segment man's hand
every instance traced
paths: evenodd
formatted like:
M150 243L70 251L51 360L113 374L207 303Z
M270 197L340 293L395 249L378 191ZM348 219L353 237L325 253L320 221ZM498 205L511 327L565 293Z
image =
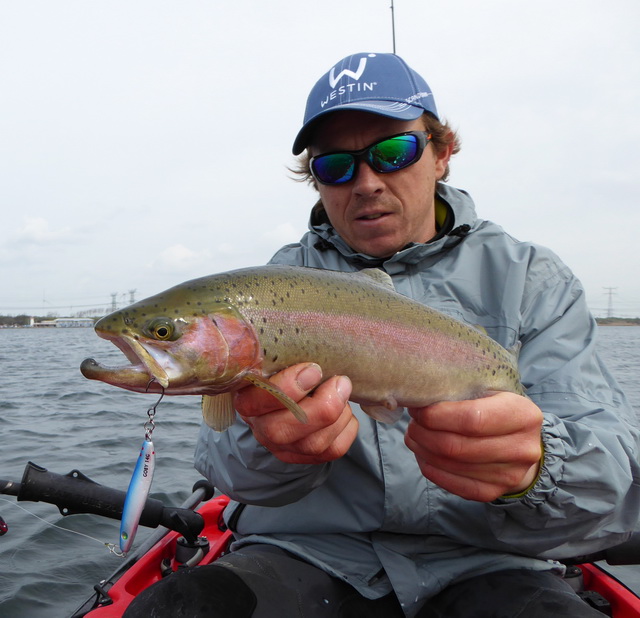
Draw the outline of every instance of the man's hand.
M405 443L413 452L424 476L446 490L467 499L488 502L505 495L517 494L527 489L534 481L538 473L542 453L541 440L542 411L527 398L512 393L502 392L481 399L456 402L441 402L422 408L416 408L409 411L412 417L405 438Z
M311 396L307 394L320 383L322 376L321 368L315 363L305 363L289 367L269 379L294 400L300 404L308 416L308 423L304 424L295 419L291 412L264 390L251 386L238 391L235 398L235 406L238 413L251 428L256 439L275 456L286 463L317 464L328 462L343 456L348 450L355 439L358 429L358 421L352 413L348 401L351 391L351 381L343 376L332 377L317 388Z

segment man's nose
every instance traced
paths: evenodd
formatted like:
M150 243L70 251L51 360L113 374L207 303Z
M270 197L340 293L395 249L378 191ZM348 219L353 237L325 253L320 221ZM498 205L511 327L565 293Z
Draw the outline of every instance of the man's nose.
M361 160L357 162L358 167L355 179L354 180L353 192L361 196L373 195L382 192L386 186L382 175L371 168L366 162Z

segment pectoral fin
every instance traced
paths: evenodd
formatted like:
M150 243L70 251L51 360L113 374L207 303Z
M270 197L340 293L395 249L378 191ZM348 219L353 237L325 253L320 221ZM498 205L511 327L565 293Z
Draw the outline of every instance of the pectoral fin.
M215 431L222 432L226 430L235 422L236 414L233 404L233 393L223 393L218 395L203 395L202 400L202 412L205 423Z
M276 386L267 380L253 374L245 374L244 379L252 383L253 385L266 391L274 397L283 405L290 410L297 420L303 423L307 423L308 421L306 414L300 406Z

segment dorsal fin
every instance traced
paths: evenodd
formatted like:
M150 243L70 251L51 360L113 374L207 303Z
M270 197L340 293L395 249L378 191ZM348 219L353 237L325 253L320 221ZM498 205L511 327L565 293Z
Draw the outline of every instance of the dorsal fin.
M384 271L378 268L366 268L356 272L356 274L360 276L365 276L371 281L383 287L390 289L395 290L391 277Z

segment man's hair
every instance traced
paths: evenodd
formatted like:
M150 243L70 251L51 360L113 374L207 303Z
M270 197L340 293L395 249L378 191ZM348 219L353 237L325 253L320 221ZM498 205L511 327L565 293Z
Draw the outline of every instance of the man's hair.
M437 154L441 153L453 143L453 148L452 155L457 154L460 150L460 140L457 134L446 122L442 123L431 114L426 111L421 117L423 121L425 130L432 135L431 142ZM310 166L310 156L307 149L302 154L297 157L296 163L293 167L289 168L294 175L294 180L301 182L307 182L317 189L317 184L311 173ZM448 163L444 173L440 181L447 181L450 171Z

